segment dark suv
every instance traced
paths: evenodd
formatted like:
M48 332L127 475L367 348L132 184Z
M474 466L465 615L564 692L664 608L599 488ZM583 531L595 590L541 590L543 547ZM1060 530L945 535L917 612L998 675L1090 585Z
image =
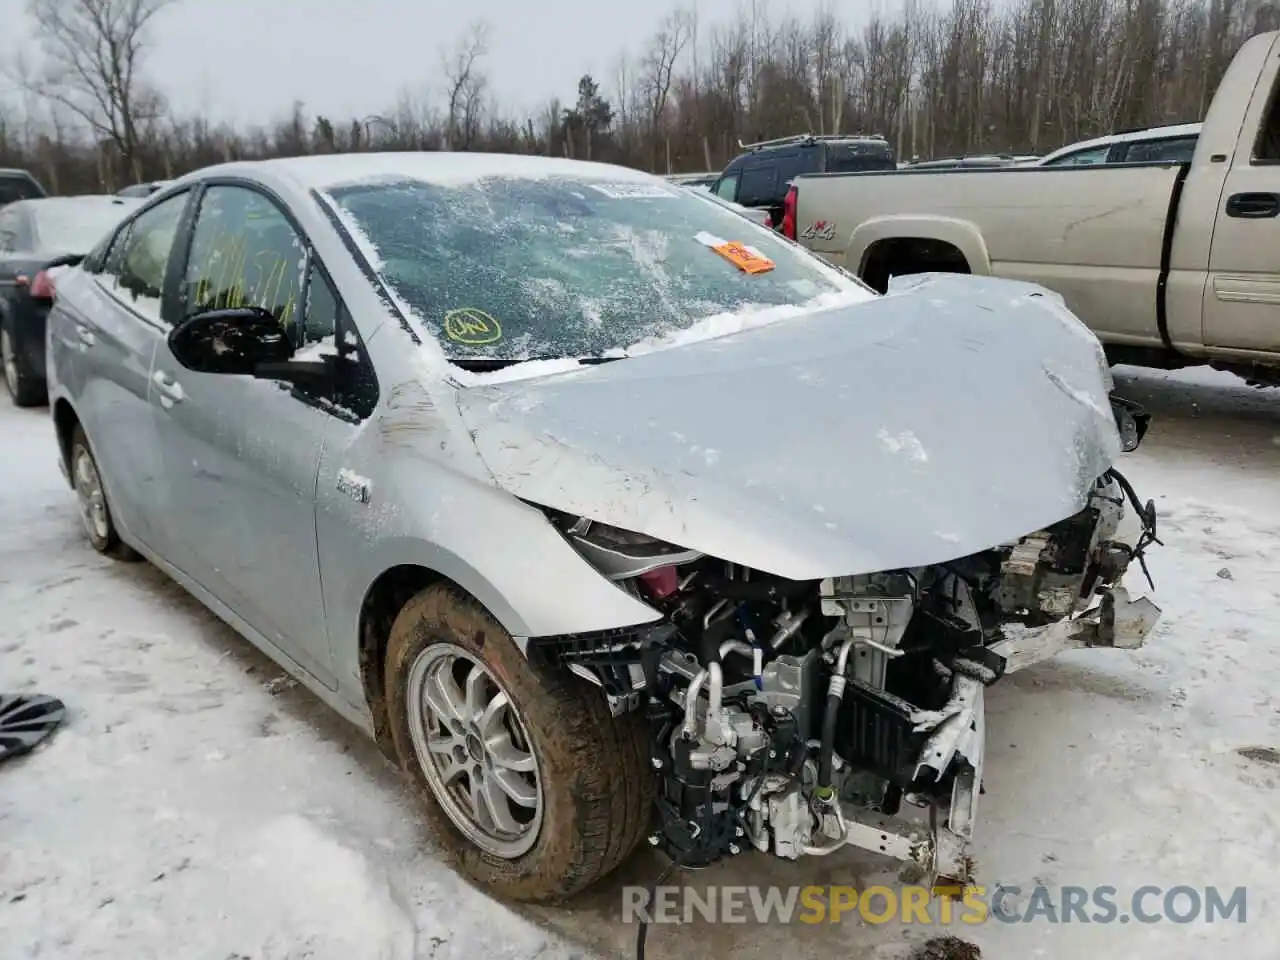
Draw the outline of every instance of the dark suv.
M43 187L28 171L20 169L0 169L0 207L19 200L36 199L44 198L47 194Z
M781 222L785 197L791 180L803 174L833 172L879 171L896 169L896 155L882 136L829 135L821 136L806 134L742 145L746 152L732 160L722 172L713 189L720 197L747 207L768 207L774 226Z

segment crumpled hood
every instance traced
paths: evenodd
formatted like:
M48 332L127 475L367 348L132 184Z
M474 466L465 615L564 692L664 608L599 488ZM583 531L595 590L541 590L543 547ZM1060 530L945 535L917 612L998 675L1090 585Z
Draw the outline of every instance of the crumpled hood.
M1082 510L1091 484L1119 456L1120 442L1109 403L1110 375L1097 340L1052 293L1033 285L987 278L940 275L908 278L882 298L555 376L466 388L459 393L460 411L495 482L514 496L786 577L806 579L936 564L1014 540Z

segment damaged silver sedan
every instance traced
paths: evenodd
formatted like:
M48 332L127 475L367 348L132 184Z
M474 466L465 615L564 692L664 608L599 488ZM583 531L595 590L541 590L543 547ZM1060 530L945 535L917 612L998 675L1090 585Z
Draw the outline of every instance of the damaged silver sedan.
M644 842L698 867L754 848L784 858L827 855L852 845L900 859L915 877L965 879L983 768L984 690L1007 674L1072 647L1139 647L1160 613L1120 584L1156 537L1156 515L1116 467L1147 429L1146 413L1116 396L1099 343L1049 290L1001 280L938 276L904 278L884 296L710 200L628 169L538 158L408 155L297 158L211 168L168 185L59 283L49 327L51 404L63 463L93 547L114 557L147 557L377 740L420 789L430 819L466 874L499 893L524 900L566 898L610 872Z

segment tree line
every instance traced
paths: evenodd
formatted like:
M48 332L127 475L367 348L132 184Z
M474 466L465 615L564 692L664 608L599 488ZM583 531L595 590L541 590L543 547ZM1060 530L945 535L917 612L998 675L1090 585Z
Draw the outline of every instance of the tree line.
M515 152L611 161L662 173L718 169L740 151L739 143L805 132L884 135L903 159L999 152L1042 153L1073 141L1119 129L1200 120L1238 46L1256 33L1280 28L1279 0L1015 0L997 5L990 0L908 0L897 13L875 15L857 27L844 22L829 8L806 18L766 14L762 0L746 0L735 19L717 23L700 22L690 7L677 7L662 18L640 49L619 54L607 76L583 76L571 102L552 97L532 115L516 116L493 98L486 69L493 26L478 21L441 52L431 97L401 92L379 115L341 118L309 114L302 99L276 124L249 128L174 113L145 73L150 26L176 0L28 0L28 10L42 56L10 65L9 82L21 95L0 114L0 165L28 168L59 193L111 191L129 183L168 178L220 161L359 150L447 150Z

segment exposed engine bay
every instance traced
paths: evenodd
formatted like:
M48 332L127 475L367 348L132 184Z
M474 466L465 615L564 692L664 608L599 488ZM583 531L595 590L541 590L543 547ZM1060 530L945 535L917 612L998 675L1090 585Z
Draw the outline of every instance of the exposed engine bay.
M662 784L650 843L686 867L701 867L751 847L788 859L828 854L852 844L906 863L907 880L968 882L969 847L982 785L985 689L1005 675L1073 647L1139 647L1161 613L1148 599L1131 600L1120 580L1157 538L1154 503L1142 504L1129 482L1113 468L1095 480L1085 509L1019 541L929 566L810 581L787 580L566 515L553 517L566 536L617 583L665 614L659 625L534 641L529 653L570 669L603 688L615 713L645 709L651 728L650 756ZM1112 404L1125 450L1136 447L1146 429L1146 414L1118 398Z

